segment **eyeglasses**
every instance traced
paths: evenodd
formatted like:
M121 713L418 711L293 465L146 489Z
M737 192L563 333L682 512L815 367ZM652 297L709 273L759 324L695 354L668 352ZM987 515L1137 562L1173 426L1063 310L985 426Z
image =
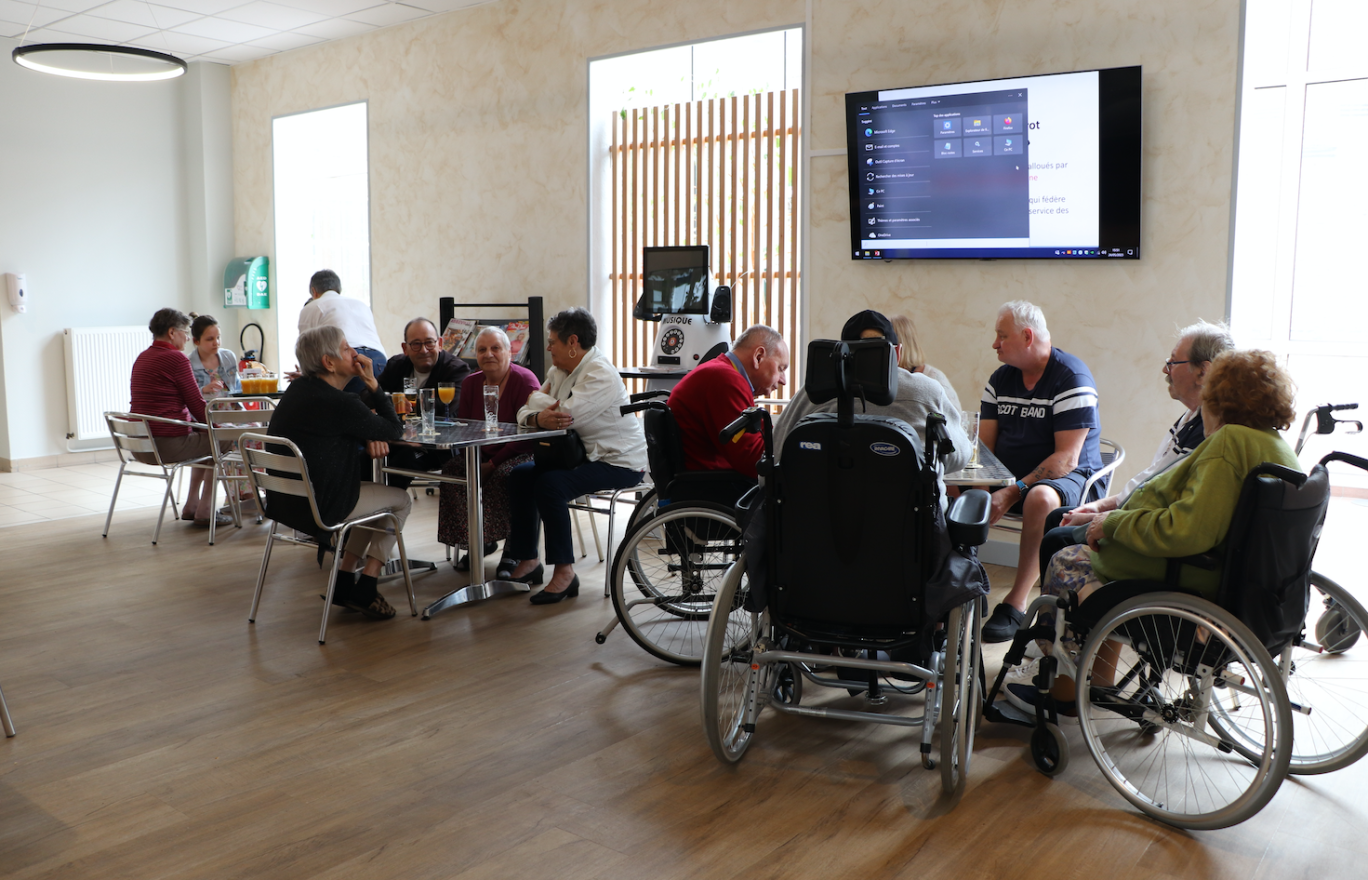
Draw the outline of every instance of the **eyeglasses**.
M1191 363L1191 360L1170 360L1165 360L1164 368L1170 371L1174 366Z
M438 348L440 344L440 340L432 338L429 339L408 341L407 345L411 348L420 348L430 350L434 350Z

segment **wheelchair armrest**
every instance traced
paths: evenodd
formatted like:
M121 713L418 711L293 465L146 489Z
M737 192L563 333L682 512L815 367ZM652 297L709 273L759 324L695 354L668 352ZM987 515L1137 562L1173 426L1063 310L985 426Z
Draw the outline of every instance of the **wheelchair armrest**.
M980 546L987 540L989 530L989 519L991 500L989 493L981 489L970 489L961 494L952 504L947 518L949 538L955 546Z
M634 393L629 395L629 399L631 403L637 403L661 397L669 397L670 390L658 389L642 392Z

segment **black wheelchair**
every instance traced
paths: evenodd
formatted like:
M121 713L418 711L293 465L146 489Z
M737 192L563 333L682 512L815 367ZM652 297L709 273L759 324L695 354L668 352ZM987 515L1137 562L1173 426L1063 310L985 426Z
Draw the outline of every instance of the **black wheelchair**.
M618 622L641 648L661 660L687 666L699 665L708 618L723 575L741 554L741 532L736 517L736 500L756 483L738 471L686 471L681 435L673 414L665 402L655 398L667 392L649 392L633 396L633 403L620 408L624 416L641 411L653 488L636 506L610 568L609 585L615 616L595 637L601 645Z
M706 738L718 759L736 763L751 744L763 708L794 715L899 725L918 730L923 764L935 768L931 742L938 735L943 789L953 798L963 791L980 704L980 606L989 584L974 551L987 537L989 498L982 490L966 492L951 509L947 528L936 477L950 448L941 415L928 419L925 449L912 427L897 419L853 414L855 397L889 405L897 386L895 353L886 339L851 342L814 341L808 348L807 394L817 403L837 399L839 412L808 415L792 429L776 462L768 412L754 407L724 431L724 441L741 430L763 432L765 454L759 470L764 484L739 502L745 533L745 556L729 567L711 612L702 659L701 708ZM919 716L878 711L893 697L921 702ZM849 695L804 705L804 687L815 684ZM865 709L849 708L849 698L862 699Z
M1312 561L1329 502L1328 462L1341 460L1368 469L1368 461L1333 452L1307 474L1265 462L1247 476L1222 551L1168 561L1165 582L1123 581L1106 584L1080 603L1073 594L1033 601L985 701L984 718L1033 726L1030 748L1036 767L1049 776L1062 772L1068 764L1068 745L1058 725L1060 707L1051 694L1058 673L1076 681L1076 710L1086 748L1111 785L1140 811L1175 826L1200 830L1227 827L1255 815L1273 797L1287 772L1325 772L1327 760L1347 756L1364 737L1363 706L1353 704L1347 731L1337 704L1342 695L1363 690L1362 667L1308 663L1326 650L1343 653L1351 644L1333 629L1353 620L1340 613L1310 635L1306 623L1323 617L1309 600ZM1031 682L1035 687L1034 714L996 699L1011 668L1022 663L1028 643L1036 639L1051 644ZM1184 565L1222 569L1216 603L1181 590L1175 585ZM1331 728L1336 742L1347 738L1350 748L1331 748L1310 730ZM1314 728L1301 726L1294 719L1316 719ZM1298 698L1288 697L1293 681Z

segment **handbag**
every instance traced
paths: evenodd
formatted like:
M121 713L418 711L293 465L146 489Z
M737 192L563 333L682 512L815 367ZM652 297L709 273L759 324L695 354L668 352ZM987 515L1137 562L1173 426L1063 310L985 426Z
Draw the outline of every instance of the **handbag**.
M565 434L541 439L535 441L534 458L536 467L541 470L562 469L572 469L587 462L587 454L583 441L575 430L569 429Z

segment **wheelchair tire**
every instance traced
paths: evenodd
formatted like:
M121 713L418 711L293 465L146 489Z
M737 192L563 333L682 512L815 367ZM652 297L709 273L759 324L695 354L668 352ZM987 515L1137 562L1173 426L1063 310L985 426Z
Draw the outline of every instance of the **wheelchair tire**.
M1070 752L1066 737L1057 725L1047 722L1044 727L1037 727L1032 730L1030 741L1030 750L1033 762L1038 770L1043 774L1050 777L1058 776L1068 767Z
M610 590L614 609L624 629L645 651L665 661L688 666L700 664L708 622L721 581L741 551L741 534L731 509L717 504L674 505L638 522L623 539L614 558Z
M1295 775L1316 775L1349 766L1368 753L1368 640L1361 637L1368 624L1368 612L1345 588L1313 570L1307 616L1301 638L1278 655L1278 666L1294 709L1290 772ZM1236 693L1219 702L1212 723L1247 757L1262 750L1262 745L1241 735L1248 729L1237 718L1243 708Z
M1087 748L1103 774L1118 792L1142 812L1176 827L1205 831L1230 826L1256 815L1275 794L1289 766L1293 720L1287 692L1272 658L1245 626L1230 613L1203 599L1180 593L1158 592L1138 596L1117 605L1091 630L1079 660L1078 716ZM1214 705L1235 687L1245 689L1245 703L1239 716L1225 715L1242 729L1244 744L1258 746L1257 751L1237 748L1228 731L1208 732L1206 722L1218 714ZM1116 655L1099 660L1104 644Z
M705 650L701 663L700 707L705 736L716 757L727 765L738 762L750 744L762 697L762 670L752 668L752 648L763 634L763 615L748 612L742 606L746 591L745 561L743 556L731 568L718 591L707 629Z
M946 626L947 637L941 681L939 687L940 711L939 724L940 766L943 791L952 799L961 796L966 783L981 706L980 676L981 658L978 636L980 628L979 601L975 599L951 610Z

